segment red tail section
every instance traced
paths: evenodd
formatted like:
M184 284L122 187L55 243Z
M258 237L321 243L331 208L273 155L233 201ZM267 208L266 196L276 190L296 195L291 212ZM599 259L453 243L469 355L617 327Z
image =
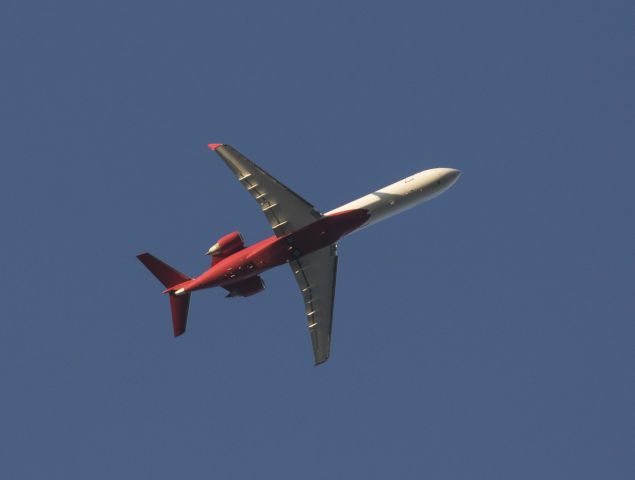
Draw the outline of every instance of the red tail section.
M190 294L188 293L182 295L178 295L170 294L170 301L172 316L174 336L176 337L185 333L190 300Z
M182 273L148 253L143 253L137 256L137 257L154 275L167 289L191 279ZM183 334L186 330L187 316L189 308L190 294L176 295L172 292L169 292L170 303L172 315L173 327L175 337Z
M152 255L148 253L143 253L137 256L137 257L166 288L169 288L180 283L190 280L190 278Z

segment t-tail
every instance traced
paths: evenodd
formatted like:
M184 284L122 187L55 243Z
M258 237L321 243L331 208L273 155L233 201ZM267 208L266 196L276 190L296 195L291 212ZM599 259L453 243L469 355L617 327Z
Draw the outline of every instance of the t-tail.
M166 288L165 293L169 293L170 304L171 308L173 327L175 337L185 333L190 299L190 293L175 295L173 287L190 280L190 278L147 252L136 256L144 265Z

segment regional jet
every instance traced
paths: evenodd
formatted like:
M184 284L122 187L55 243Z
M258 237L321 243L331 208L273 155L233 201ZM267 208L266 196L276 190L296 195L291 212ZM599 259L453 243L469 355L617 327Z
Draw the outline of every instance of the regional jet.
M450 168L435 168L422 171L323 214L310 203L259 167L231 146L226 144L210 144L209 148L220 156L241 184L257 203L269 222L274 235L247 247L239 231L221 237L205 254L211 256L211 266L198 277L190 278L148 253L136 256L164 286L170 300L174 337L181 335L185 332L191 292L220 286L228 292L227 297L247 297L263 291L265 287L261 274L267 270L286 263L290 266L304 301L307 321L316 365L322 364L329 358L338 256L336 252L337 242L352 232L369 226L433 198L450 188L459 177L461 171Z

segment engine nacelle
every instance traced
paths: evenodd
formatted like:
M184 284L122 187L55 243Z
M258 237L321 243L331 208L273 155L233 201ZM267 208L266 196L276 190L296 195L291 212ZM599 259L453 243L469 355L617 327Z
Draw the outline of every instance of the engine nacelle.
M205 255L222 256L226 256L234 253L244 248L244 240L242 236L239 232L233 232L220 238L208 251Z
M223 287L227 289L231 292L226 297L247 297L263 291L265 288L264 282L260 276L256 275L245 280L243 280L232 285L230 284Z

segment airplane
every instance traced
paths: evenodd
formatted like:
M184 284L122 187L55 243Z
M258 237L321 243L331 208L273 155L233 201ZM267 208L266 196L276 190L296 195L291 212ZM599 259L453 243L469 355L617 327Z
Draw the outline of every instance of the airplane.
M247 247L239 231L222 236L205 254L211 256L211 266L199 276L191 278L146 252L136 256L165 287L163 293L169 295L174 336L179 336L185 333L191 292L219 286L228 291L227 297L247 297L261 292L266 287L260 275L267 270L286 263L290 266L303 297L316 366L329 359L337 265L337 242L346 235L374 224L429 200L449 189L462 173L454 168L435 168L422 171L323 214L311 204L262 169L228 144L208 144L209 148L220 156L243 186L257 202L272 228L274 235Z

